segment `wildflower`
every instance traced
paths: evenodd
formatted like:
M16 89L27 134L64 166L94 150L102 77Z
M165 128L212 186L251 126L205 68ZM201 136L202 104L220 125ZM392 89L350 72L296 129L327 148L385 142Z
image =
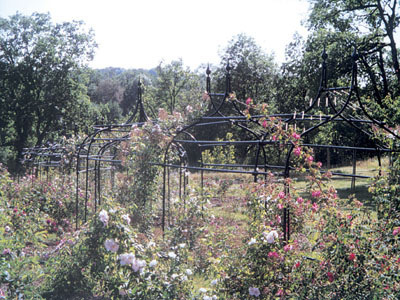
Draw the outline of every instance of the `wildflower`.
M273 251L268 253L268 257L273 258L279 258L279 254L277 252Z
M317 212L319 208L318 204L317 203L313 203L312 207L312 211L315 212Z
M398 227L393 230L393 235L395 236L399 234L400 232L400 227Z
M300 139L300 135L294 132L292 135L293 138L297 140Z
M265 129L267 126L267 122L265 119L262 124L262 125Z
M128 214L124 214L123 216L122 214L122 218L129 226L131 222L131 220Z
M322 166L322 162L317 162L318 169L319 168L323 167Z
M275 141L277 140L277 138L274 134L274 136L272 136L272 140Z
M107 211L103 210L99 213L99 218L102 223L103 223L104 227L108 225L109 217Z
M133 259L132 266L132 268L134 271L135 272L141 271L146 265L146 262L143 260L141 260Z
M179 247L183 249L184 247L185 249L186 245L185 243L182 243L178 245Z
M307 157L308 164L309 162L311 164L312 163L314 159L313 156L312 157L311 155Z
M331 282L335 281L334 280L334 276L331 272L327 272L328 281Z
M115 253L118 251L119 247L118 243L117 243L112 239L107 239L104 244L107 251L109 251Z
M283 209L283 205L280 203L278 203L277 206L278 209L282 210Z
M8 248L7 248L3 250L2 254L5 255L11 254L11 250Z
M294 154L297 156L300 156L301 154L301 148L300 147L296 147L294 150Z
M193 273L191 269L186 269L185 272L188 276L191 276Z
M251 238L251 239L248 243L249 246L255 244L256 243L256 239L255 238Z
M172 251L168 253L168 256L173 259L175 259L177 255L173 252Z
M214 286L218 284L218 279L215 279L211 281L211 285Z
M252 103L252 99L249 97L246 101L246 105L250 105Z
M11 229L7 224L4 228L5 232L10 232L11 230Z
M189 105L187 105L186 108L186 112L191 113L193 112L193 107Z
M149 264L149 268L150 266L151 268L157 265L157 261L156 260L152 260Z
M199 291L201 293L205 293L208 291L204 288L200 288Z
M296 269L300 267L300 262L296 262L296 264L294 266L295 270Z
M321 191L319 190L315 190L317 191L312 191L312 197L317 198L319 198L321 194Z
M122 266L132 264L135 259L135 255L132 253L127 253L123 254L119 256L120 262L120 263Z
M277 231L274 230L270 232L266 235L267 242L271 244L274 243L275 239L277 239L279 237Z
M297 203L300 204L301 204L305 201L304 200L302 197L298 197L297 199Z
M283 289L279 289L277 293L275 294L278 296L283 296L284 294L284 290Z
M277 215L276 217L276 221L279 225L281 222L281 216Z
M280 199L284 199L285 197L285 192L281 191L278 195L278 196Z
M288 244L286 245L285 245L283 249L284 249L285 252L287 252L293 249L293 245Z
M260 290L256 287L249 287L249 295L252 296L259 297L260 295Z
M348 257L348 258L350 261L354 261L356 257L357 256L353 253L350 253Z

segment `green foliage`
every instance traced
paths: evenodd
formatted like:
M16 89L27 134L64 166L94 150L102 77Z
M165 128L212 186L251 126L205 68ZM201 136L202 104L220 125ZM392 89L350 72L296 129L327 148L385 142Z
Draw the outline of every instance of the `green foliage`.
M231 144L232 145L224 146L216 146L211 149L212 150L207 149L202 152L202 163L207 164L234 164L236 163L235 158L235 146ZM233 140L233 134L229 132L226 134L225 141L229 142ZM225 140L223 139L217 139L217 141L221 142Z
M275 87L273 83L277 74L276 66L274 63L272 55L267 55L256 43L254 39L244 34L239 34L230 40L221 57L221 65L217 71L217 85L218 91L225 91L225 71L228 61L232 69L231 74L232 77L231 84L232 91L235 92L238 98L243 101L249 97L258 103L265 102L272 106L275 100L273 96L275 91Z
M85 62L92 58L95 45L92 32L83 32L83 23L75 22L71 23L53 24L49 15L35 13L31 16L25 16L17 14L6 19L0 19L0 75L2 79L0 83L0 124L6 125L0 127L0 141L2 146L12 146L17 155L17 159L21 159L23 148L37 144L42 144L45 140L53 138L62 130L67 134L66 130L74 128L79 106L78 103L84 103L86 88L85 83L86 79L83 67Z
M192 104L193 99L199 99L202 91L199 85L199 78L186 67L184 67L182 60L173 61L169 64L163 65L162 63L156 68L157 75L157 79L153 86L149 91L152 99L151 102L154 107L165 108L171 114L176 111L184 112L187 105Z
M103 210L72 240L68 240L61 251L61 255L55 257L51 260L53 277L47 283L44 295L47 299L58 299L62 298L99 296L111 299L187 299L190 285L185 274L184 256L186 250L182 248L174 248L166 253L162 253L159 245L150 240L139 240L137 232L130 224L131 216L127 214L125 210L120 207L114 207L113 209Z

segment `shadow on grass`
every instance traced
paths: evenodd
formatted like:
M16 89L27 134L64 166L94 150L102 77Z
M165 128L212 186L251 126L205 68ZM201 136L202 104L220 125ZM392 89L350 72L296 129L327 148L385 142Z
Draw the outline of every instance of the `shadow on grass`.
M364 203L364 205L371 207L375 207L372 197L372 195L368 190L368 185L357 185L354 190L349 187L347 188L336 188L338 195L341 199L349 199L351 195L353 195L360 201Z

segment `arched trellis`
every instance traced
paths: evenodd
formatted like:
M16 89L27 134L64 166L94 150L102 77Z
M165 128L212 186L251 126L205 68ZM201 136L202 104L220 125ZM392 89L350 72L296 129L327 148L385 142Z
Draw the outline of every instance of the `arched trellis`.
M201 160L200 165L186 165L183 169L200 171L203 180L203 171L216 172L250 174L254 176L256 182L259 175L268 176L268 170L281 170L275 174L290 178L291 160L295 144L290 142L287 146L288 151L283 164L279 165L272 165L267 162L266 147L276 145L277 142L272 140L268 132L264 131L262 125L259 120L263 118L279 117L287 126L292 126L296 132L302 124L303 130L299 136L304 137L308 136L330 122L342 122L353 128L373 141L370 129L371 125L375 125L383 129L396 138L400 138L397 134L382 122L372 118L360 97L357 80L358 72L357 67L358 55L355 49L352 55L352 66L349 86L333 87L328 87L327 68L327 62L328 56L324 50L322 55L321 78L319 87L316 96L312 98L308 107L300 113L295 112L270 115L245 116L241 109L244 104L236 99L231 99L231 79L229 61L226 70L226 78L225 93L211 93L210 68L206 72L206 88L213 111L207 115L199 118L192 123L175 132L171 144L178 144L185 149L188 144L197 145L197 149L219 145L243 145L255 148L253 164L204 164ZM198 126L213 126L217 127L223 124L229 124L239 128L248 134L249 140L229 141L199 140L192 134L190 139L184 139L183 134ZM379 166L381 166L381 155L392 151L386 146L375 142L374 147L358 147L347 145L330 145L306 143L299 145L314 148L320 148L353 151L353 166L355 165L355 152L360 151L374 152L378 158ZM163 193L163 230L165 226L165 204L167 200L165 191L169 185L166 179L169 168L181 168L182 166L168 164L169 146L165 149L163 166L164 170ZM290 210L286 206L283 210L282 227L285 241L290 239ZM369 178L369 176L357 175L354 167L352 174L332 173L333 176L342 176L352 178L354 183L355 178ZM356 105L365 118L360 118L351 114L352 107ZM325 101L326 113L315 113L321 106L321 99ZM226 116L221 110L230 105L232 114ZM287 196L290 192L289 187L285 179L284 190Z
M117 147L120 143L130 139L131 128L134 126L142 126L145 122L150 121L145 111L142 98L143 90L142 84L139 77L138 86L138 96L134 111L125 123L119 124L95 125L94 132L86 137L82 143L77 146L76 161L76 201L75 205L76 217L76 228L79 224L80 198L83 198L84 206L83 220L86 222L88 213L88 206L92 196L91 191L93 192L93 198L94 211L97 211L97 206L101 204L102 196L102 178L106 176L106 171L110 171L110 181L113 186L113 172L115 167L122 162L116 158L118 150ZM84 174L84 185L81 189L81 174Z

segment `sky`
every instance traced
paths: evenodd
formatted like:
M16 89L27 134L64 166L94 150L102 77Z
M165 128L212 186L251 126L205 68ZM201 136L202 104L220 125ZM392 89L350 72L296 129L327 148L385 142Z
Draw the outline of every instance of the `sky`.
M34 12L50 13L53 22L57 23L65 21L80 20L84 21L87 27L93 29L98 46L94 60L88 64L94 68L117 67L126 68L141 68L148 69L156 67L161 61L167 63L181 58L185 65L194 69L201 64L219 64L220 54L235 35L243 33L254 38L257 44L268 54L274 54L277 63L283 62L285 57L285 48L292 40L296 32L305 38L308 30L300 24L307 16L309 8L307 0L140 0L0 0L0 17L7 17L19 12L28 16Z

